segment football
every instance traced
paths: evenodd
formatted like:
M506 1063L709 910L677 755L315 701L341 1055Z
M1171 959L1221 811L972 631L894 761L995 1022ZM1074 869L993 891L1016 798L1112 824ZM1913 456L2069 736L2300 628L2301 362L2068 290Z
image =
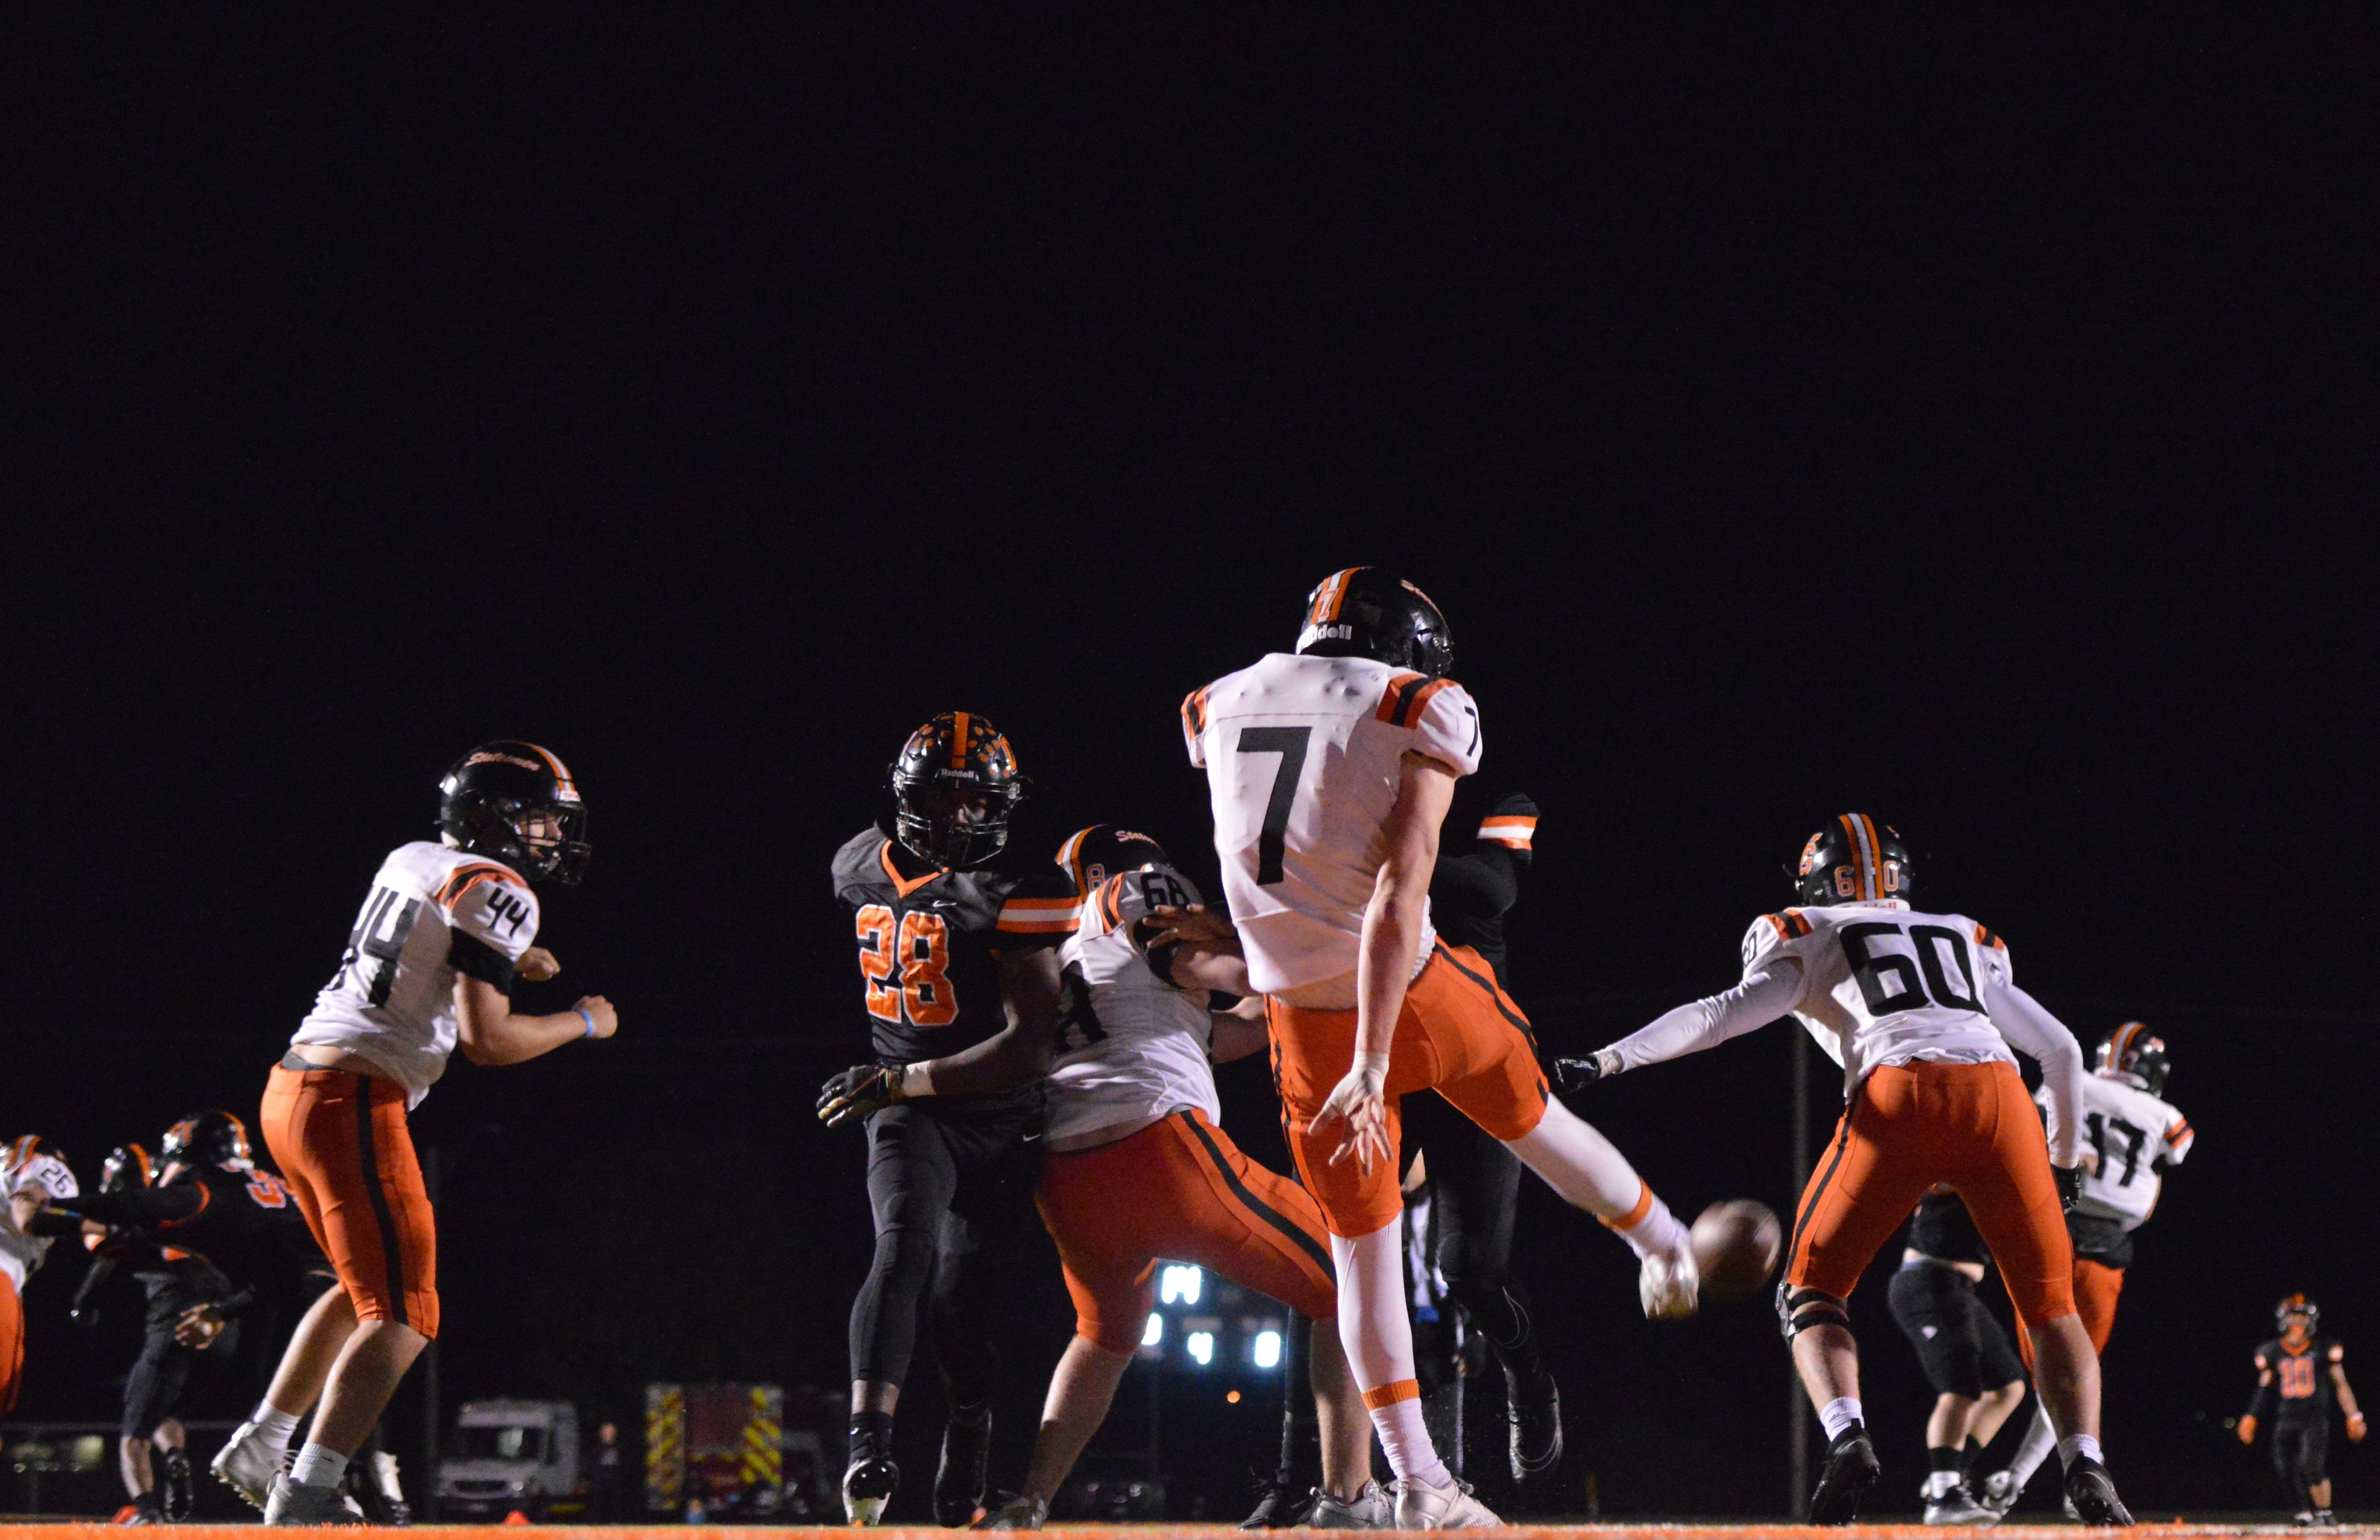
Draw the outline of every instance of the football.
M1739 1199L1715 1203L1704 1210L1691 1225L1691 1243L1701 1275L1700 1298L1706 1304L1727 1304L1751 1295L1767 1282L1778 1264L1783 1236L1779 1219L1767 1206L1754 1200Z

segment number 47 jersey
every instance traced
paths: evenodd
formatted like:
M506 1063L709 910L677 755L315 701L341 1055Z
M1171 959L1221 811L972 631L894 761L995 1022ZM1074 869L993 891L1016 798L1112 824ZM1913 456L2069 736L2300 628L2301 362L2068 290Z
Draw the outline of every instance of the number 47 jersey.
M1363 921L1385 854L1383 830L1397 795L1407 753L1419 753L1464 776L1477 769L1482 747L1477 709L1461 685L1366 659L1274 653L1190 695L1181 709L1189 758L1207 770L1225 892L1257 990L1269 994L1351 976L1356 969ZM1415 967L1427 956L1433 934L1427 927Z
M2194 1133L2180 1110L2155 1095L2103 1074L2094 1073L2082 1080L2082 1104L2085 1143L2096 1156L2096 1169L2086 1174L2075 1213L2115 1221L2128 1233L2152 1215L2161 1192L2161 1167L2180 1164L2194 1141Z

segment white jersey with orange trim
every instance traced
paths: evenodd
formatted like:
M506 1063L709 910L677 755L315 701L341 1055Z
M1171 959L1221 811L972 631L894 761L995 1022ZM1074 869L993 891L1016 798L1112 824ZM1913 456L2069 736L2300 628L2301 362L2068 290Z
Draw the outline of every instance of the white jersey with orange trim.
M365 1059L407 1089L409 1107L419 1105L442 1073L456 1042L455 976L466 974L509 991L513 967L536 939L540 919L539 902L526 880L507 866L431 842L403 844L386 858L362 907L340 965L292 1040L297 1044L339 1048Z
M2117 1221L2129 1232L2152 1216L2161 1193L2163 1166L2181 1164L2194 1142L2194 1134L2180 1110L2155 1096L2103 1072L2085 1076L2081 1085L2084 1142L2096 1155L2096 1170L2087 1173L2074 1212Z
M1397 796L1406 754L1418 752L1465 776L1477 770L1483 746L1477 708L1461 685L1361 658L1274 653L1190 695L1182 707L1189 758L1207 770L1224 890L1257 990L1272 993L1354 976L1366 912L1386 855L1383 828ZM1426 925L1416 971L1428 955L1435 931Z
M1062 948L1061 1050L1047 1079L1047 1140L1061 1149L1105 1128L1135 1129L1179 1109L1196 1108L1214 1124L1222 1120L1209 1058L1212 1027L1207 990L1180 988L1160 972L1167 954L1152 962L1138 926L1157 906L1184 907L1201 902L1196 887L1170 867L1154 866L1110 877L1083 904L1076 930Z
M1967 916L1915 912L1899 899L1786 910L1756 919L1742 940L1743 979L1734 989L1678 1008L1597 1054L1608 1073L1620 1073L1714 1046L1791 1013L1844 1071L1847 1097L1876 1068L1922 1061L1953 1063L2014 1062L2011 1047L2023 1051L2042 1066L2052 1158L2060 1166L2072 1166L2080 1149L2082 1057L2071 1033L2014 984L2008 947L1995 933Z
M30 1193L46 1202L62 1202L79 1196L79 1184L70 1169L55 1155L38 1154L10 1165L0 1182L6 1198ZM0 1203L0 1272L20 1291L30 1273L40 1267L51 1248L54 1238L27 1235L16 1226L12 1210Z

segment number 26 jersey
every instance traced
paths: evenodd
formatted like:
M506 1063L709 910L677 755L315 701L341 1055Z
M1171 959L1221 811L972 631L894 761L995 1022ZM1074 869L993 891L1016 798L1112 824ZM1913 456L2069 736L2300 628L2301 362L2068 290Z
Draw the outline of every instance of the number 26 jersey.
M400 845L382 865L355 926L339 967L292 1040L298 1044L341 1048L370 1061L407 1089L408 1107L419 1105L442 1073L457 1040L454 985L457 973L479 978L510 994L514 966L537 938L540 903L525 879L507 866L430 841Z
M1461 777L1477 770L1482 748L1477 708L1461 685L1366 659L1274 653L1190 695L1181 709L1190 761L1207 770L1224 890L1256 989L1269 994L1349 976L1356 970L1364 915L1386 855L1384 826L1396 799L1408 751L1440 761ZM1427 926L1415 967L1427 956L1433 933Z
M1059 946L1074 932L1079 908L1070 879L1051 862L1029 860L1011 847L984 867L962 871L941 868L916 878L904 876L893 860L892 839L873 826L842 846L831 867L836 895L852 907L865 1015L875 1058L886 1063L905 1063L953 1054L996 1035L1007 1025L995 954Z

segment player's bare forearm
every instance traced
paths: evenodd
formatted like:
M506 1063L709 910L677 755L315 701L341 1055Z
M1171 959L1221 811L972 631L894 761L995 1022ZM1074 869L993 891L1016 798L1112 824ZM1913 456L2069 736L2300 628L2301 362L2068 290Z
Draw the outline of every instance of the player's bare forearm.
M957 1053L926 1062L933 1095L943 1097L978 1097L995 1095L1035 1083L1047 1074L1057 1044L1060 967L1055 949L1040 949L1021 954L999 953L996 960L1008 1025L997 1035Z
M2362 1417L2359 1404L2341 1365L2333 1364L2330 1370L2333 1379L2338 1401L2343 1414L2350 1420Z
M1210 1060L1218 1063L1230 1062L1263 1050L1269 1044L1269 1032L1262 1021L1251 1022L1222 1014L1211 1016Z
M1171 980L1182 988L1216 990L1246 997L1255 994L1245 962L1234 940L1228 950L1218 944L1183 944L1174 951L1170 970Z
M484 1067L502 1067L528 1061L565 1045L587 1037L608 1038L617 1031L616 1011L602 996L583 997L571 1011L549 1015L515 1015L508 996L480 978L458 975L455 982L458 1044L468 1062Z

